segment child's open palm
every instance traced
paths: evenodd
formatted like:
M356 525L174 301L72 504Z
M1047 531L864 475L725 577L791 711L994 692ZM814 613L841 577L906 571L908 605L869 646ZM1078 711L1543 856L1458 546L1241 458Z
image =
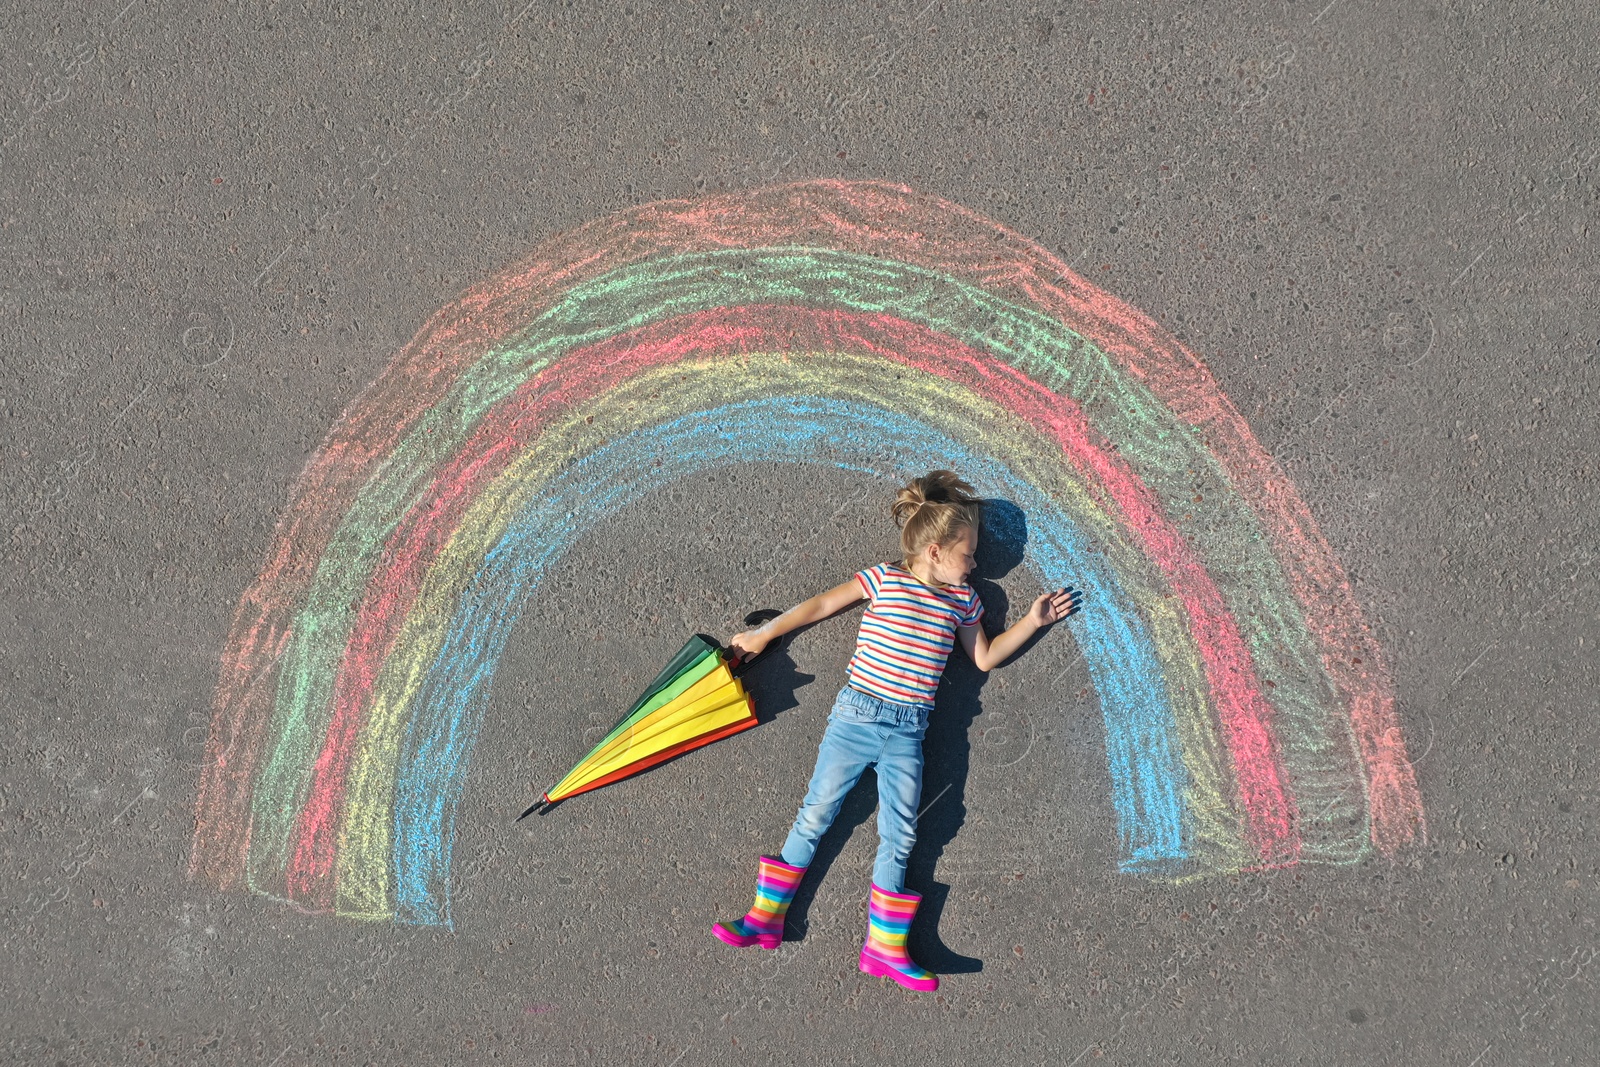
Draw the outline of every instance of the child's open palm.
M1040 627L1049 625L1076 613L1081 609L1083 593L1069 586L1062 589L1045 593L1038 597L1032 604L1028 614L1031 621Z

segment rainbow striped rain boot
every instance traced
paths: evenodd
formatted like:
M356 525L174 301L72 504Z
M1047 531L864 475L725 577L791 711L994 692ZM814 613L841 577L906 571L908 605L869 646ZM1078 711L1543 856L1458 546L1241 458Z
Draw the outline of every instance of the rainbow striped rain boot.
M938 978L912 961L906 949L908 932L922 898L917 894L887 892L874 883L871 888L868 937L860 955L859 969L870 975L889 977L906 988L915 991L932 991L938 988Z
M716 922L712 932L721 940L736 947L747 947L753 944L768 950L776 949L781 941L786 912L806 869L789 865L779 860L764 856L759 859L758 882L753 906L745 916L731 922Z

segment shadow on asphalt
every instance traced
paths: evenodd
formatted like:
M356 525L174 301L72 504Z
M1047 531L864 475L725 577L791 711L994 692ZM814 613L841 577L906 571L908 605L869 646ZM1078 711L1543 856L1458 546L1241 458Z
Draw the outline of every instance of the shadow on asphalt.
M758 725L770 723L779 713L799 706L796 691L814 681L816 676L800 672L788 653L788 645L796 634L790 633L779 639L779 645L756 660L752 660L746 670L738 673L754 703ZM749 613L744 619L745 627L757 626L781 614L777 609L763 609Z

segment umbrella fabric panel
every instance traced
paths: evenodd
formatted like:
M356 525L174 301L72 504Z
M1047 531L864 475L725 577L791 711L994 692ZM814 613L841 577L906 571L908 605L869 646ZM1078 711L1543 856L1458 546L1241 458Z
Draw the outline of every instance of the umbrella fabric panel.
M648 714L676 696L723 661L723 656L719 647L708 644L700 635L694 635L667 666L674 669L670 675L665 670L659 675L618 722L598 744L604 745L614 739L633 721L643 714Z
M585 776L596 773L609 773L617 767L636 760L642 753L677 744L746 716L749 712L747 696L738 682L732 682L698 700L666 709L648 723L641 723L631 743L618 746L603 756L585 761Z
M675 684L659 695L667 699L660 701L653 700L594 748L579 765L581 767L608 760L621 751L647 738L652 725L715 692L734 683L731 674L725 665L718 664L702 677L682 690Z
M733 679L724 665L706 680L716 684L706 687L704 694L695 699L682 696L633 724L612 742L591 753L547 794L553 801L569 794L573 788L594 778L636 761L653 750L671 746L749 715L748 699L740 683Z
M712 733L688 741L650 756L572 790L563 797L546 799L562 799L599 788L635 774L687 752L754 726L758 723L753 711L753 704L747 704L751 712L748 717Z

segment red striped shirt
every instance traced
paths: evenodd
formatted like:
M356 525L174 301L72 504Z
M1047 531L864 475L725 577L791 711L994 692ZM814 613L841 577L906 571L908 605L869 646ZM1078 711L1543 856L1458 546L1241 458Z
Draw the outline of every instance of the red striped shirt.
M969 584L930 588L898 564L884 563L854 575L869 600L848 671L848 685L886 700L932 708L940 676L953 645L956 628L978 624L984 612L981 600Z

